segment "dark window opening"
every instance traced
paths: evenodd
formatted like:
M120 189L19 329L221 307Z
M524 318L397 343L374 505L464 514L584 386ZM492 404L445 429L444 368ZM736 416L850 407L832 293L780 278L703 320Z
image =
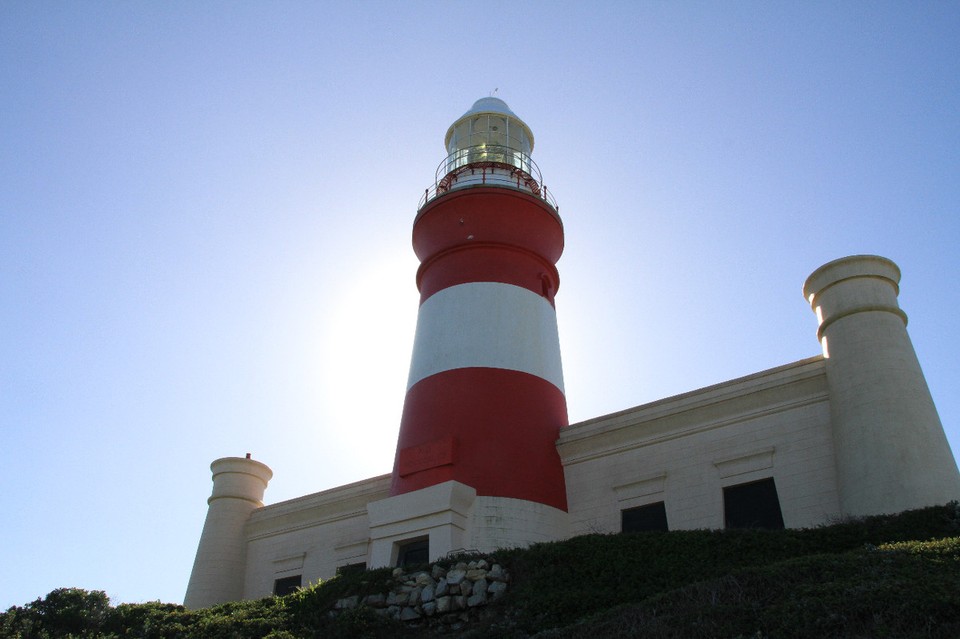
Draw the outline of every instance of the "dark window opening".
M429 563L429 538L407 542L400 545L398 551L397 567L405 567Z
M337 575L350 574L366 571L366 562L360 562L358 563L347 564L337 568L336 573Z
M293 576L276 579L274 583L274 595L281 596L291 594L301 587L302 583L302 574Z
M621 528L622 532L668 531L668 527L664 501L633 508L621 510Z
M776 488L773 478L768 478L762 480L723 488L725 521L726 528L770 529L784 529L784 524Z

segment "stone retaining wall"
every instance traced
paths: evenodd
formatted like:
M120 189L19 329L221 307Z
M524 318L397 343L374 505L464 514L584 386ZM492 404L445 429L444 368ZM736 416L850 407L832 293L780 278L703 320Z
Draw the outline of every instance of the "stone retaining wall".
M482 559L466 562L461 561L448 568L435 564L426 569L409 572L402 568L394 569L393 576L395 585L390 591L360 597L356 595L337 600L332 614L362 606L368 607L380 614L411 624L425 622L431 625L448 625L455 630L478 614L481 608L503 596L508 586L509 574L501 565Z

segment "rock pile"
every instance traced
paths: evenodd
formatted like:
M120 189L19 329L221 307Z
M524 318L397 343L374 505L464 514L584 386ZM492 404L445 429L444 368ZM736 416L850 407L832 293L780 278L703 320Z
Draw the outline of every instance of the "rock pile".
M467 562L461 561L448 568L435 564L427 570L407 572L401 567L393 571L394 587L388 592L369 595L364 597L352 596L338 600L334 607L334 613L364 605L379 613L404 622L427 620L443 624L458 624L468 620L471 611L499 598L506 592L510 574L500 565L481 559Z

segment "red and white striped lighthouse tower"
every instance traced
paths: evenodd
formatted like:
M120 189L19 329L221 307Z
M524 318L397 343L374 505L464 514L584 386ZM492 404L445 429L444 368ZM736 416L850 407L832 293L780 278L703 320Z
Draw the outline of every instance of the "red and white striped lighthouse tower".
M563 227L555 204L543 185L539 171L530 156L535 141L531 130L498 97L481 98L448 129L445 139L448 156L438 169L435 185L426 191L413 224L413 247L421 263L416 279L421 296L414 347L392 479L391 495L402 495L453 480L475 489L477 496L504 499L498 506L522 510L531 503L566 511L564 475L555 443L567 418L554 299L559 283L556 265L564 246Z

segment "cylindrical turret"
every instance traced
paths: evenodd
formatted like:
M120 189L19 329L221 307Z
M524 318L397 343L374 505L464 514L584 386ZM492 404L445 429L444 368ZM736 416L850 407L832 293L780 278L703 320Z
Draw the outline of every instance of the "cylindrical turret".
M819 323L818 334L826 361L841 511L848 516L891 513L960 499L960 476L906 328L907 317L898 304L900 269L890 260L876 256L854 256L833 261L817 269L806 281L802 291L816 313Z
M191 609L205 608L216 604L243 599L246 564L246 548L245 527L251 512L263 506L262 499L272 473L270 467L248 458L229 457L218 459L211 464L213 476L213 489L195 560L184 601L184 606Z
M439 166L436 185L427 191L413 225L413 247L421 263L417 276L421 302L393 475L392 495L399 495L454 479L475 489L478 495L522 500L566 510L566 495L563 473L555 442L567 419L554 298L560 281L555 265L563 250L563 227L554 203L548 199L539 172L529 156L533 146L533 133L499 98L482 98L449 128L444 142L450 155Z

